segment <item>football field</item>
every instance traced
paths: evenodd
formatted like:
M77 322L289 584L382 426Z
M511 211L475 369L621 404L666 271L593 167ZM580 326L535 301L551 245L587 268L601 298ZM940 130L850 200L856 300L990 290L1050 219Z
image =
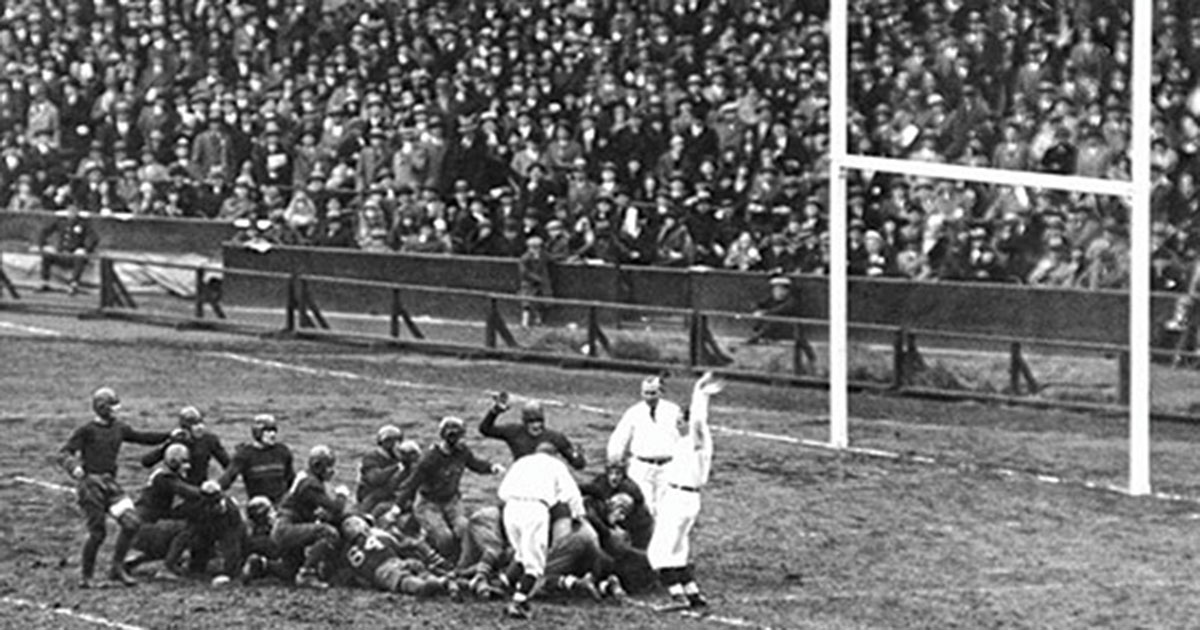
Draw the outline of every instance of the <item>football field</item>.
M1193 628L1200 590L1192 576L1200 557L1200 513L1196 429L1184 424L1155 424L1152 447L1156 497L1132 498L1105 488L1125 483L1127 456L1125 418L860 395L851 399L851 453L824 450L826 397L819 391L733 383L715 399L711 420L716 440L713 474L692 543L698 578L713 603L706 618L655 613L647 607L665 599L657 593L623 605L576 600L538 602L530 621L503 620L501 603L418 599L359 590L307 591L272 583L213 590L206 582L160 582L143 575L139 587L76 590L83 526L66 476L54 466L55 455L74 427L90 419L89 392L104 384L120 392L124 417L137 428L170 429L181 405L197 405L228 449L249 438L249 419L257 413L274 413L281 421L280 437L302 461L310 446L326 443L338 454L336 483L354 484L359 458L372 448L375 428L393 422L426 446L435 439L437 419L449 414L467 418L469 445L486 459L509 464L505 445L479 436L476 427L496 389L546 402L548 423L584 447L590 465L581 480L602 471L605 443L621 411L636 400L641 375L404 354L355 347L165 329L118 322L0 312L0 577L0 626L7 628L510 628ZM464 501L471 508L493 502L499 478L465 474ZM149 473L137 462L145 447L125 445L120 480L128 492L135 493ZM685 404L692 376L681 373L668 377L666 397ZM111 525L99 568L105 570L115 531Z

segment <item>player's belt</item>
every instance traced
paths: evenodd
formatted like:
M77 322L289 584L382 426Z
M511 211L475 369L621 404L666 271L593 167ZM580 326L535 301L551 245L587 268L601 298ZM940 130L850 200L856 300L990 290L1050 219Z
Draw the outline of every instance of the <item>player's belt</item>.
M659 466L664 465L671 461L672 458L668 456L664 457L650 457L634 456L638 460L653 465Z
M541 499L528 497L511 497L507 499L506 498L506 502L532 502L540 504L545 507L549 508L549 504L545 501Z
M686 492L697 493L701 491L699 487L686 486L672 483L669 483L669 487Z

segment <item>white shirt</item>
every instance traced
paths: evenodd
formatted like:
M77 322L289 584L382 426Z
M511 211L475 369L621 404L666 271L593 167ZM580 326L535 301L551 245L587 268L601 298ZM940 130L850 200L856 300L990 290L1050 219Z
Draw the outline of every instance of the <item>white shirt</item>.
M516 500L533 500L541 502L548 508L556 503L565 503L570 509L572 517L582 517L585 513L580 490L565 462L554 456L544 453L535 452L513 462L500 484L498 491L499 498L505 502Z
M649 404L644 400L635 404L626 410L610 437L607 449L608 461L624 460L627 455L645 459L661 459L671 457L675 451L674 445L678 437L676 425L682 414L680 407L673 402L659 398L652 418Z
M698 390L693 391L686 433L682 435L676 434L672 459L665 465L663 474L667 483L698 490L708 482L713 452L711 432L707 423L710 395Z

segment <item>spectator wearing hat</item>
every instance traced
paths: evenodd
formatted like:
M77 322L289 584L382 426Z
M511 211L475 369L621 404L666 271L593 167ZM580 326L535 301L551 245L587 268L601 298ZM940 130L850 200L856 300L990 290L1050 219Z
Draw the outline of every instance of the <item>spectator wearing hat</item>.
M72 295L78 292L81 279L88 261L86 257L94 252L99 246L99 237L88 218L80 212L80 208L73 203L66 207L66 213L45 226L38 235L37 249L41 257L41 291L51 290L49 283L54 266L70 269L69 286Z
M1009 280L1001 257L994 247L987 227L981 224L977 224L969 229L965 261L966 271L966 279L984 282L1000 282Z
M387 144L387 132L381 127L371 126L367 134L367 144L358 152L356 179L359 188L366 188L378 179L379 175L391 170L391 152Z
M27 173L23 173L17 177L15 192L8 201L5 209L10 212L36 212L44 209L44 202L40 195L34 193L34 185L32 176Z
M365 201L359 215L355 240L358 249L371 252L388 252L392 249L389 243L389 225L381 204L377 197L372 196Z
M544 227L545 238L542 250L548 261L552 264L559 264L567 261L572 255L572 236L561 219L555 218L546 222Z
M656 231L656 248L654 264L669 267L689 267L695 262L696 250L695 243L689 230L687 223L681 220L679 212L671 208L660 214L660 223Z
M342 199L339 195L329 195L324 210L314 230L311 239L311 245L318 247L343 248L356 248L358 243L353 217L349 210L344 207Z
M487 191L507 183L505 175L508 165L497 161L490 151L473 117L465 117L459 120L458 138L447 147L444 176L451 181L465 180L470 190L477 192Z
M425 180L429 169L430 156L424 145L417 141L417 130L410 128L401 128L399 132L400 143L392 157L392 173L394 185L406 187L416 190L420 188Z
M769 278L770 295L756 304L753 313L754 317L768 317L795 318L804 316L803 307L793 287L792 280L787 275L777 274ZM814 371L817 360L817 353L807 338L806 332L802 324L760 320L753 325L751 336L745 341L746 345L753 345L766 341L786 339L794 339L798 350L807 362L806 370Z
M220 220L231 221L241 218L252 220L258 218L258 205L252 197L252 192L254 185L252 178L246 175L242 175L235 179L233 187L233 194L222 202L219 212L215 218Z
M445 178L445 167L448 145L444 133L444 127L440 119L435 117L430 122L428 129L420 136L419 141L428 159L423 185L443 193L452 183Z
M526 239L526 249L518 261L519 285L519 295L529 297L553 297L550 264L550 260L543 248L545 241L541 236L533 235ZM544 306L536 302L526 301L522 303L522 316L521 325L526 328L541 325L544 318Z
M316 227L328 194L325 187L326 175L324 171L318 168L311 171L304 188L295 190L287 206L283 216L285 222L292 228L303 233Z
M723 268L744 272L759 269L762 263L762 257L751 233L747 230L742 230L734 240L730 243L723 262Z
M49 139L50 146L57 149L61 146L61 126L60 111L57 105L52 102L46 85L40 81L33 81L29 87L29 101L26 112L25 127L26 136L31 143L39 136L43 135Z
M527 170L526 177L521 185L517 204L518 210L524 217L532 217L538 224L542 224L552 216L556 201L563 196L553 181L549 179L547 167L539 162L534 162Z
M264 186L291 187L294 182L296 165L289 148L284 144L282 128L278 120L270 119L264 125L261 142L254 145L251 155L252 172L255 180Z
M551 174L557 181L566 181L568 174L575 169L576 161L584 156L583 146L572 137L572 130L568 125L560 124L555 128L553 140L547 144L545 152L545 162L549 166Z
M209 175L217 174L222 182L230 181L234 172L232 140L219 115L211 111L206 128L192 141L192 149L191 160L199 172Z

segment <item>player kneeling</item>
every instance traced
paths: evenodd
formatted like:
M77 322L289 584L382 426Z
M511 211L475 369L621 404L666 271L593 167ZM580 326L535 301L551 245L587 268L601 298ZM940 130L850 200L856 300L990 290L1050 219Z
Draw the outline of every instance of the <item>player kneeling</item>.
M459 596L459 588L452 579L435 575L418 559L403 559L400 543L387 531L373 526L362 516L350 515L341 522L342 548L339 559L350 576L349 581L358 585L385 591L426 597L446 593L456 600Z

